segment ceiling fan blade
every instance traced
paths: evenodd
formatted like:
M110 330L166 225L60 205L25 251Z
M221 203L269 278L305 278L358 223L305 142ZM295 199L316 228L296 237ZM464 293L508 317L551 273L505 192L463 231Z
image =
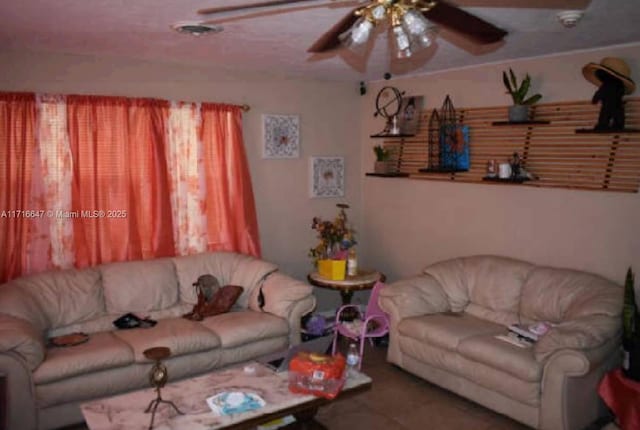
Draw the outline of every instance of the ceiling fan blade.
M540 0L524 2L520 0L456 0L456 5L464 7L504 8L547 9L562 9L566 10L585 9L589 6L591 0Z
M316 1L318 0L271 0L267 1L252 3L237 5L216 7L201 9L196 12L202 15L206 15L243 10L266 7L284 5L306 2Z
M282 14L325 8L333 9L334 8L338 8L353 7L359 4L362 0L352 0L340 1L336 0L329 3L318 3L310 5L302 5L278 8L270 10L261 10L237 14L230 16L225 15L221 17L214 17L210 19L199 21L202 24L209 24L218 25L259 18Z
M435 6L423 13L428 20L463 34L477 42L484 44L489 44L497 42L503 39L508 33L504 30L497 27L443 0L437 0Z
M340 45L339 35L346 31L357 21L358 17L354 14L360 7L353 9L311 45L307 50L307 52L314 53L320 53L329 51L336 48Z

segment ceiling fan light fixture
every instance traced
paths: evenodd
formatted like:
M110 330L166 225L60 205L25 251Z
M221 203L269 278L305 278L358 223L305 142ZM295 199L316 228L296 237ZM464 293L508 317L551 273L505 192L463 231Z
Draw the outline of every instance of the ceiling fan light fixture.
M224 30L224 27L220 25L206 24L195 21L181 21L171 25L171 28L177 32L183 34L189 34L195 36L200 36L205 34L209 34L218 33Z

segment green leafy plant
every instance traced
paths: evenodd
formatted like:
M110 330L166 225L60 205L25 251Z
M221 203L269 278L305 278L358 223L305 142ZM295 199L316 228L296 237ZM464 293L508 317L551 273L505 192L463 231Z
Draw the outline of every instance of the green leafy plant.
M380 145L377 145L373 147L374 152L376 156L376 161L386 161L390 159L391 154L390 150Z
M532 105L539 101L542 97L542 95L538 94L533 95L527 98L526 97L531 85L531 78L527 73L519 86L513 70L509 67L509 73L503 70L503 82L507 90L507 93L511 95L514 105Z

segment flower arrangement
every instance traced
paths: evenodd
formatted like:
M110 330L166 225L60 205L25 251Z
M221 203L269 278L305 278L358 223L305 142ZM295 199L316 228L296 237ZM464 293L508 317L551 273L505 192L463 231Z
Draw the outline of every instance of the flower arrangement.
M317 231L319 241L317 245L309 250L309 255L313 260L315 265L320 259L346 259L348 249L356 244L354 230L350 228L345 210L350 206L346 204L337 204L336 206L341 209L334 221L324 221L318 217L313 217L312 229Z

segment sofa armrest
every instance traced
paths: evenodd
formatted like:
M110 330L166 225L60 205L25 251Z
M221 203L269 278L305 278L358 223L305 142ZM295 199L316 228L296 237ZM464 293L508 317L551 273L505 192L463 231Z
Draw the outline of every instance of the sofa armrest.
M313 289L310 285L279 272L275 272L268 276L262 285L262 292L264 296L264 304L262 311L268 312L287 320L290 328L290 344L293 345L300 343L300 323L302 316L312 311L315 307L316 302L313 294ZM251 300L250 305L251 309L257 311L261 310L258 305L256 300ZM259 294L258 287L256 293Z
M4 314L0 314L0 353L14 353L23 359L30 371L38 367L45 357L46 351L43 336L34 326L25 320Z
M619 364L619 336L615 336L597 347L583 350L571 349L558 349L549 356L544 366L542 381L541 403L538 427L543 430L578 430L589 426L597 417L603 413L601 402L596 394L598 385L605 373Z
M606 315L591 315L585 317L563 322L555 326L546 334L540 338L534 347L534 353L535 357L538 362L543 362L558 351L566 349L588 352L593 351L613 338L617 338L620 328L620 318Z
M428 275L422 275L416 277L399 281L388 285L380 291L379 304L381 308L397 321L404 318L421 315L450 311L450 306L447 297L443 289L436 279Z

